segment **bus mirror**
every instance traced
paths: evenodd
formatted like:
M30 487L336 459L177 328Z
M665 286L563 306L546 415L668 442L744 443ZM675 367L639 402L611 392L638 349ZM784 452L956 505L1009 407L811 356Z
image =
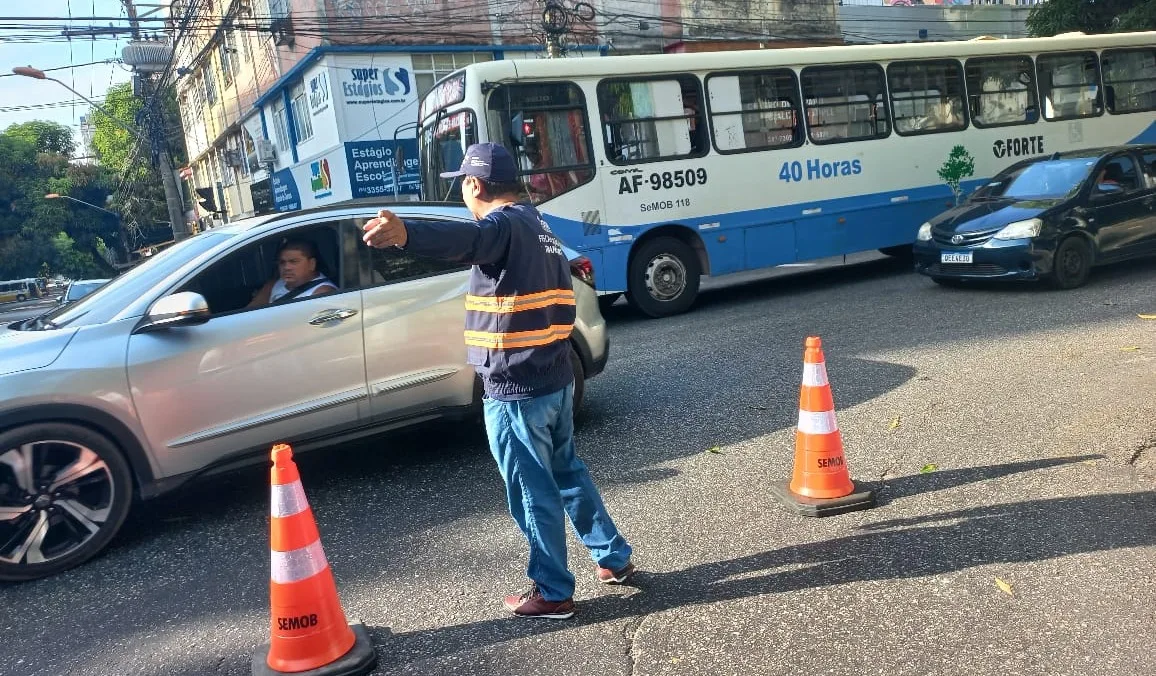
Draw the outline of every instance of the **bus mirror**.
M529 146L530 147L536 146L536 126L534 120L525 118L523 113L520 112L512 118L510 131L512 143L517 147Z

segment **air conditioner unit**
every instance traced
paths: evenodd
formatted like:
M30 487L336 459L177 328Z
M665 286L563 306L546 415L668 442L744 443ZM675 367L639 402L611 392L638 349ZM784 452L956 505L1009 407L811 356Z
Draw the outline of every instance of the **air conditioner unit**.
M277 159L277 153L274 144L269 139L256 139L255 142L256 153L258 161L263 164L270 163L275 163Z

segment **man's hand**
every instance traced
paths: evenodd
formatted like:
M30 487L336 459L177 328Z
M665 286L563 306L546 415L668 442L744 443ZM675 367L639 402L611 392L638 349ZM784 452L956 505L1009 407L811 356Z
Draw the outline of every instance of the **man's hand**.
M404 247L408 240L408 234L404 222L393 212L386 210L380 210L378 216L365 224L363 239L367 245L377 248L387 248L393 246Z

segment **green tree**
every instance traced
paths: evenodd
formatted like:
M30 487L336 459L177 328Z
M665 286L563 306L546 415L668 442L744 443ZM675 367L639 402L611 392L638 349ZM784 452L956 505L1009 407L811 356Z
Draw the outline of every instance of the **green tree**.
M120 188L109 207L121 213L124 224L132 237L157 223L167 223L169 219L162 180L154 165L152 144L142 142L141 137L148 138L153 124L163 125L175 167L185 164L186 154L178 105L172 89L163 90L154 106L134 95L130 83L112 86L107 92L103 106L109 115L93 110L93 149L101 164L110 170ZM139 131L130 134L125 126Z
M99 262L94 254L100 244L111 241L115 249L120 239L116 218L63 200L45 198L50 193L63 194L98 205L106 199L110 181L101 168L70 164L66 151L71 150L50 123L15 125L0 133L0 279L31 277L41 274L45 269L61 271L62 267L77 273L92 273Z
M53 267L55 272L73 278L90 278L100 274L92 253L80 251L76 248L74 240L66 233L62 231L56 234L52 241L56 256L56 263Z
M4 132L6 136L22 139L32 144L38 152L60 154L69 157L75 149L75 145L71 129L63 125L54 122L41 120L34 120L28 122L10 125Z
M1030 35L1038 37L1051 36L1067 32L1103 33L1125 31L1156 30L1156 0L1049 0L1033 7L1027 19L1027 27Z

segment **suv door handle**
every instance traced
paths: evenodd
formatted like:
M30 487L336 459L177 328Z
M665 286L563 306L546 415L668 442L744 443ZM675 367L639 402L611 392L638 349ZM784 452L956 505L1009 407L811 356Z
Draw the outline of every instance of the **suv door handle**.
M322 311L309 320L310 325L319 326L335 321L342 321L358 314L357 310L345 308L343 309L331 309Z

